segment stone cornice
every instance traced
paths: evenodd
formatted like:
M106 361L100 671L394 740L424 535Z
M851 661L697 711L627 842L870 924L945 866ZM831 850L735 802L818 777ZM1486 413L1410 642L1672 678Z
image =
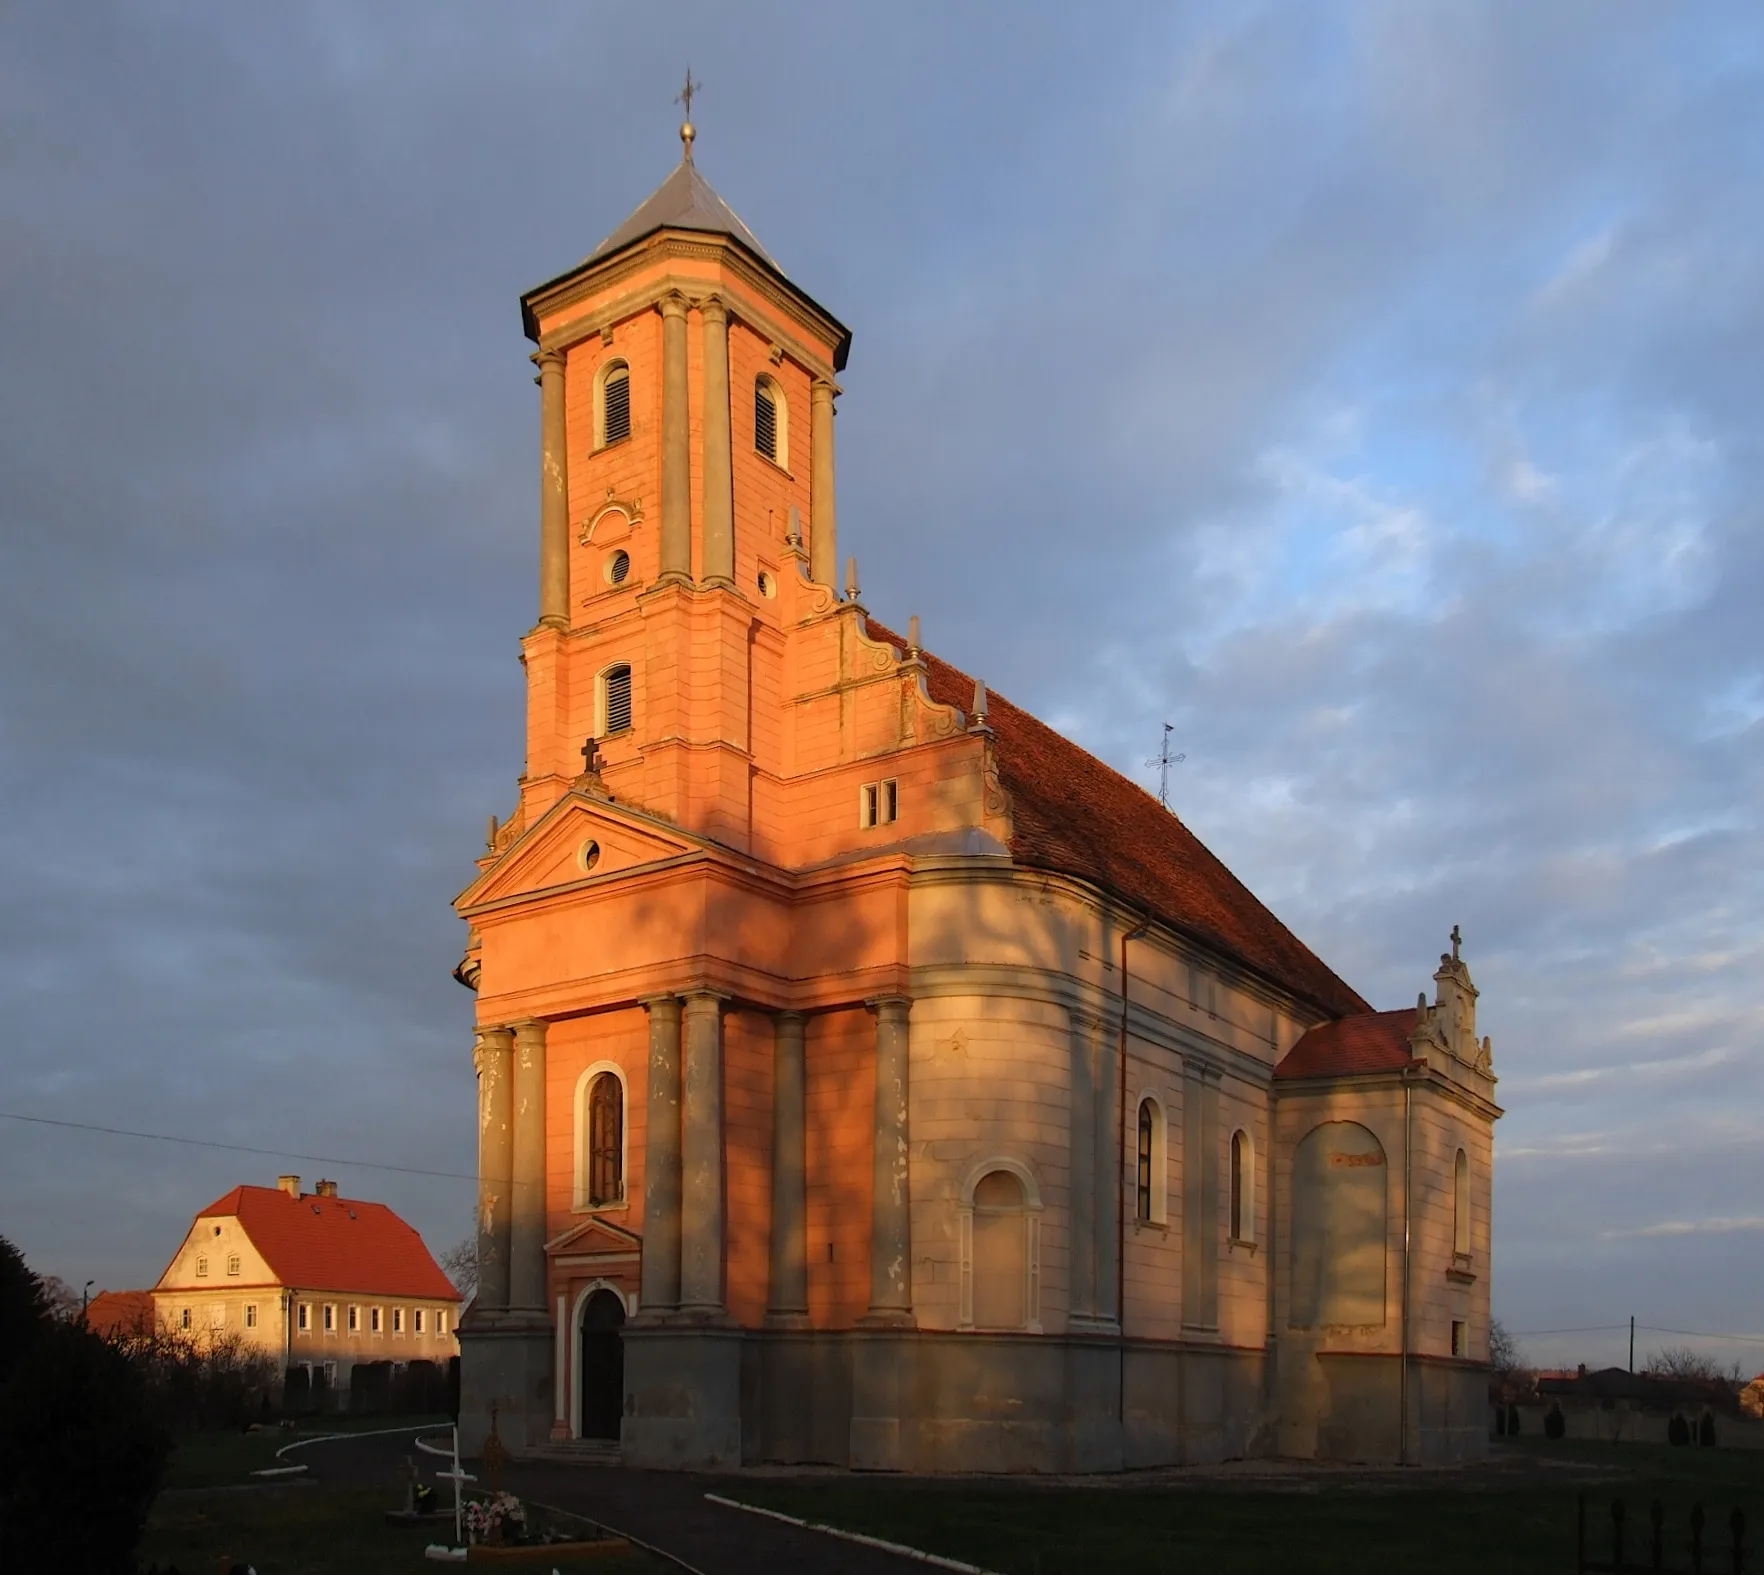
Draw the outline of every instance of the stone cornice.
M697 232L663 231L644 245L601 266L584 269L529 294L523 303L535 326L539 312L549 315L604 293L664 259L716 262L763 305L732 299L708 280L672 273L604 301L600 306L535 337L541 352L566 350L608 328L656 306L666 294L678 292L693 306L713 294L722 300L733 320L743 321L798 364L809 376L830 382L837 390L838 352L832 361L783 324L793 317L838 346L849 344L849 332L809 298L769 276L730 243Z
M1399 1069L1381 1071L1280 1079L1273 1086L1276 1098L1327 1097L1342 1091L1399 1093L1406 1082L1418 1092L1429 1092L1458 1105L1490 1124L1504 1115L1504 1109L1435 1073L1407 1073Z

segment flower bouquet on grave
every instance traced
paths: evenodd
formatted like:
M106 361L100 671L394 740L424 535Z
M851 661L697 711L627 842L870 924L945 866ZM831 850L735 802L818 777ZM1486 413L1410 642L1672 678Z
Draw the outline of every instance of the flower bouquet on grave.
M505 1491L499 1491L486 1500L474 1500L465 1507L463 1519L468 1541L493 1546L517 1545L525 1540L527 1529L527 1510L514 1495Z

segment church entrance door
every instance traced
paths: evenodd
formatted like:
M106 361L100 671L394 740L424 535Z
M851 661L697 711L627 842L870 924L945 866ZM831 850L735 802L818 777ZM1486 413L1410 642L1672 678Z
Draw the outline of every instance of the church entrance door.
M623 1367L622 1326L626 1319L623 1301L619 1294L604 1287L596 1290L588 1299L582 1312L579 1351L581 1437L592 1439L619 1440L623 1406Z

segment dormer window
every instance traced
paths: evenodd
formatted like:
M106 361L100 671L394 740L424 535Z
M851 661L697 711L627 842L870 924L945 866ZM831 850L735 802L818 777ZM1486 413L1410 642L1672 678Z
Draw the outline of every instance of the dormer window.
M763 375L756 380L754 404L755 418L755 450L764 457L783 468L788 467L788 432L787 409L782 390L774 378Z
M610 667L599 678L599 736L605 737L629 731L632 726L632 671L628 663Z
M596 375L595 424L595 446L597 450L628 439L631 435L631 398L629 366L623 359L616 359L604 363Z

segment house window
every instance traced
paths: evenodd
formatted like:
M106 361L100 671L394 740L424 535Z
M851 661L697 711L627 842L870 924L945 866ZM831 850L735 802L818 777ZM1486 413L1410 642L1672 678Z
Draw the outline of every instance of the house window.
M1457 1257L1469 1258L1471 1250L1470 1212L1468 1163L1466 1151L1461 1148L1456 1151L1454 1166L1454 1252Z
M199 1255L196 1260L195 1273L197 1277L207 1277L209 1272L208 1260L205 1255Z
M600 727L599 736L611 736L628 731L632 726L632 671L629 664L619 664L608 669L600 676L598 701Z
M860 824L863 830L895 822L898 817L898 785L896 779L887 779L879 782L864 784L860 794Z
M448 1313L444 1310L436 1310L436 1336L445 1336L448 1331Z
M322 1363L323 1380L326 1388L333 1388L336 1384L338 1364L335 1360L327 1360Z
M623 1083L614 1071L599 1072L591 1081L588 1098L588 1171L587 1204L596 1207L616 1203L623 1200Z
M628 439L631 434L631 396L628 364L621 358L604 363L597 373L596 426L596 449Z
M1031 1222L1023 1180L1009 1170L996 1169L985 1173L973 1187L970 1228L969 1279L970 1323L977 1329L1022 1329L1031 1323Z
M352 1334L358 1333L360 1329L360 1309L358 1305L352 1304L347 1307L347 1331Z
M322 1311L322 1326L325 1333L334 1333L336 1329L336 1308L334 1304L324 1304Z
M310 1304L300 1303L297 1309L297 1330L303 1333L310 1331L310 1318L311 1308Z
M1253 1141L1245 1130L1234 1131L1231 1139L1229 1192L1230 1206L1230 1237L1234 1242L1248 1243L1254 1240L1254 1188L1255 1180Z
M258 1309L256 1304L246 1304L244 1310L244 1325L248 1330L257 1327Z
M1451 1326L1451 1354L1455 1357L1468 1357L1467 1324L1462 1320L1453 1320Z
M382 1307L375 1306L370 1309L370 1333L377 1336L383 1333Z
M1165 1137L1163 1112L1156 1098L1147 1095L1138 1103L1135 1203L1136 1220L1145 1223L1164 1223L1166 1215L1165 1174Z
M226 1261L226 1275L236 1277L241 1273L241 1260L239 1254L229 1254Z
M180 1310L180 1329L187 1331L192 1328L192 1311L189 1307L185 1307Z
M405 1333L404 1314L404 1309L396 1306L392 1311L392 1331L394 1335L401 1336Z
M413 1332L419 1336L425 1334L425 1309L418 1308L413 1311Z
M755 424L755 450L781 467L788 467L788 413L782 390L774 378L764 374L756 380L754 400Z

